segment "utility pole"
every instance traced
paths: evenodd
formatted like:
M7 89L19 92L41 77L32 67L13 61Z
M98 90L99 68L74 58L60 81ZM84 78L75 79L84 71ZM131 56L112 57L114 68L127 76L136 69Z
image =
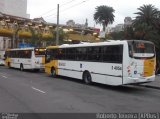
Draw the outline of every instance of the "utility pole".
M59 3L57 6L57 22L56 35L56 45L59 45Z
M15 33L13 33L13 35L11 39L11 48L15 48Z

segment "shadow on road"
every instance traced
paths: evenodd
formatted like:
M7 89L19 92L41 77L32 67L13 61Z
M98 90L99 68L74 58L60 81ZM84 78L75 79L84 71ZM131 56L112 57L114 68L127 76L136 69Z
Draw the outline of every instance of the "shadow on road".
M143 93L146 89L143 87L144 88L140 87L139 87L135 85L128 85L114 86L103 84L96 83L92 82L93 83L89 85L85 84L82 80L66 77L62 76L57 76L56 79L59 79L72 82L77 83L83 85L85 85L85 89L86 87L91 88L97 88L105 90L112 90L125 93L130 93L141 92ZM47 76L50 77L51 79L55 79L51 76Z

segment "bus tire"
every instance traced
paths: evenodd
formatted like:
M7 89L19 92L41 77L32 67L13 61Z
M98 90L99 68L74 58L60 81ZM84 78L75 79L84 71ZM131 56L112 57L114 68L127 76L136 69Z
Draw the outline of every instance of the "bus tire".
M52 77L56 77L56 71L54 67L52 67L51 70L51 75Z
M83 81L86 83L84 84L88 84L87 85L92 83L92 78L89 72L87 71L86 70L83 74Z
M23 71L24 69L22 62L20 65L20 71Z
M35 69L32 71L36 72L40 72L40 69Z

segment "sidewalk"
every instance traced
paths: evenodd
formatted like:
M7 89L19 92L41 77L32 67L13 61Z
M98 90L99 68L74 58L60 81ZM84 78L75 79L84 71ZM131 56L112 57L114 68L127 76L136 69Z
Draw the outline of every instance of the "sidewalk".
M160 75L157 75L155 79L155 81L149 83L141 84L147 87L156 88L156 89L160 89Z

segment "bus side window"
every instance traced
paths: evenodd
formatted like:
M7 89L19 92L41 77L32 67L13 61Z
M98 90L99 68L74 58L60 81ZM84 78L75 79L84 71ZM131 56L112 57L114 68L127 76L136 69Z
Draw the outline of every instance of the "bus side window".
M45 58L46 56L45 62L47 63L51 60L50 56L51 58L51 50L47 49L49 50L46 50Z
M130 44L128 45L129 51L129 56L132 57L133 57L133 53L131 45Z
M55 60L59 58L59 50L57 49L53 49L51 53L51 60Z
M97 62L102 61L103 51L102 52L102 47L98 47L97 46L93 47L89 47L88 50L88 59L89 61L93 61Z
M103 61L105 62L109 62L110 60L110 51L111 53L110 48L109 46L104 46L104 50Z
M84 61L88 60L87 51L87 49L88 48L84 47L81 49L81 54L83 62Z
M77 60L83 61L87 60L87 48L85 47L81 47L83 48L77 48L76 53L75 51L76 57L75 55L76 59Z
M65 49L58 49L58 59L64 60L65 58Z
M66 48L66 59L69 60L75 60L75 52L74 48Z
M101 47L96 47L96 51L95 56L94 56L96 61L101 62L103 61L103 48Z
M121 45L114 45L112 46L105 46L104 49L103 61L105 62L114 63L122 63L122 59L123 55L122 56L123 52L123 46Z
M94 60L93 59L94 48L92 47L87 48L88 52L87 50L88 57L89 62L90 61Z
M81 58L81 52L82 54L81 49L82 48L76 48L76 54L75 52L76 56L76 60L79 60L77 61L81 60L82 56Z

